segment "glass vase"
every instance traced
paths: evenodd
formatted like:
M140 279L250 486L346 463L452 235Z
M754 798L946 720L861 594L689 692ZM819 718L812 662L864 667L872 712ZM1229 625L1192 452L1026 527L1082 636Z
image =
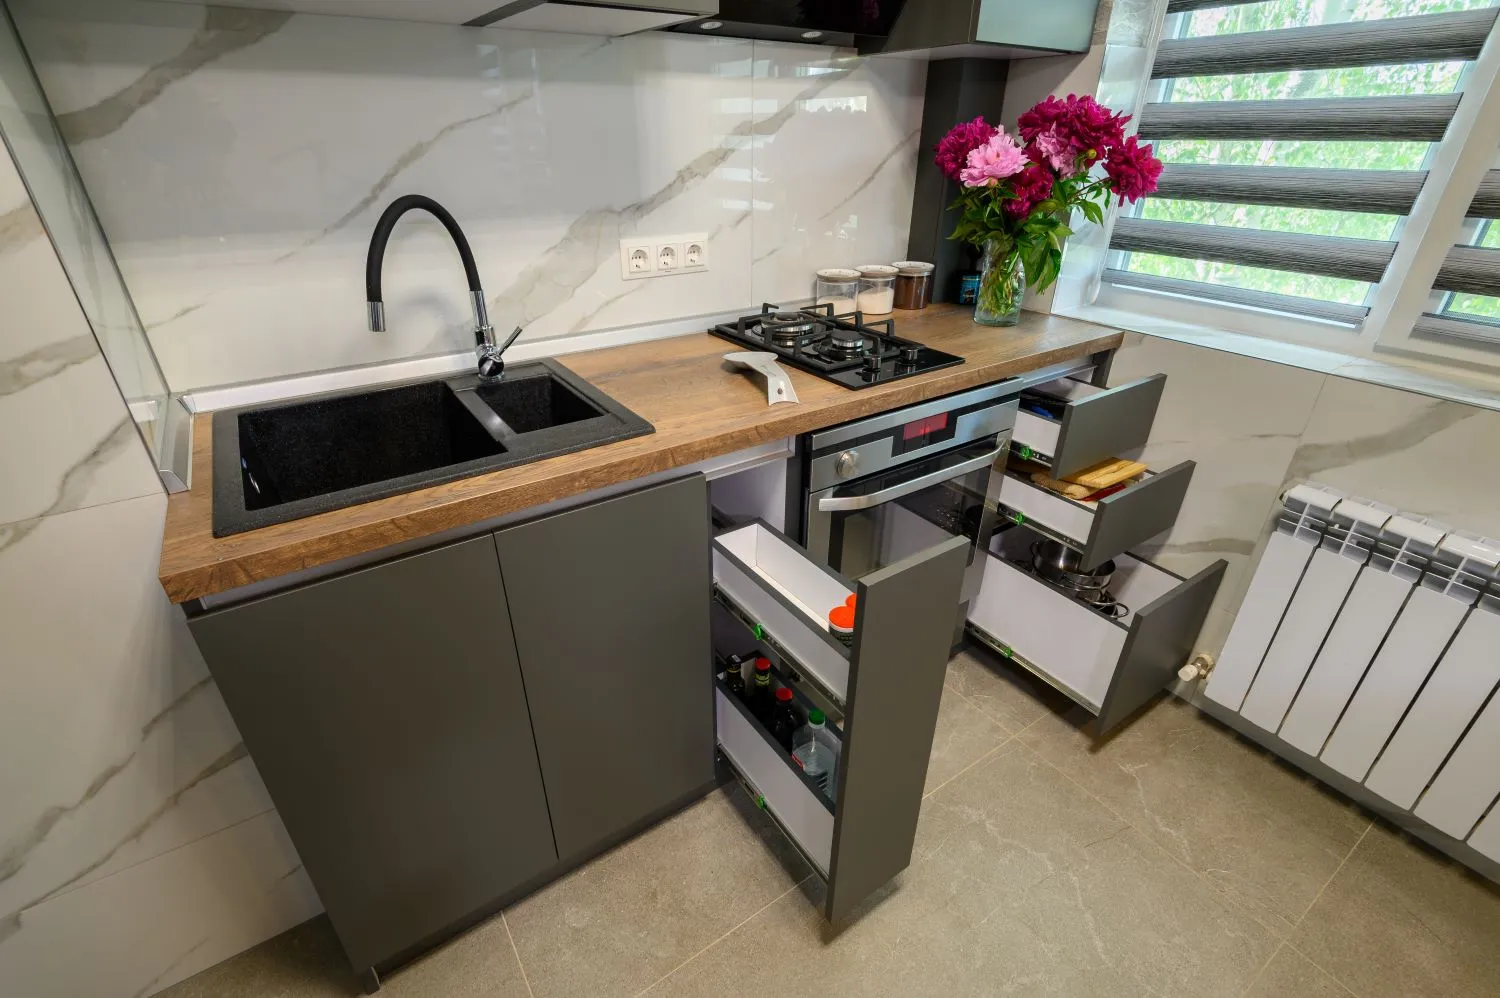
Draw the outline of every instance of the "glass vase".
M990 240L983 245L980 280L976 301L974 319L976 323L993 326L1012 326L1018 322L1021 304L1026 288L1024 269L1018 252L1014 246L1007 248L997 240Z

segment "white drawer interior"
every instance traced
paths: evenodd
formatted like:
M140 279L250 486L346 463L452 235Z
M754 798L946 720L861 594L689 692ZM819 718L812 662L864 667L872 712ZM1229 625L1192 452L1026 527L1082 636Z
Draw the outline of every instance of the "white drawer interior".
M1098 509L1098 503L1075 501L1010 474L1006 474L1002 477L999 498L1002 504L1045 526L1054 532L1081 545L1088 541Z
M828 632L827 611L844 603L854 591L808 558L804 551L759 523L752 523L718 535L713 553L713 580L725 594L747 612L826 689L842 701L847 692L849 667L848 650Z
M1017 413L1013 433L1014 444L1024 445L1041 454L1052 455L1056 450L1061 430L1060 423L1020 409Z
M716 732L720 748L739 772L764 798L767 808L808 857L819 867L820 874L826 879L831 867L834 815L825 802L794 772L778 746L771 744L726 696L721 688L715 687Z
M1182 582L1175 576L1127 554L1118 555L1109 590L1131 612L1120 619L1110 619L1008 562L1007 557L1028 558L1031 535L1014 529L998 536L991 555L987 557L980 592L971 605L968 620L1069 690L1095 711L1100 708L1121 658L1135 611L1149 605Z

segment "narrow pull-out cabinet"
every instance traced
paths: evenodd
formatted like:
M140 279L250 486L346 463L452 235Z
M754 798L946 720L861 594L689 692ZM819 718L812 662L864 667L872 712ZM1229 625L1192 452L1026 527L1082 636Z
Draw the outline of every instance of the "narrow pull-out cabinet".
M825 916L836 925L848 919L862 902L909 864L952 634L953 608L958 605L969 544L965 538L953 537L852 582L813 562L804 550L759 520L721 532L713 543L713 572L718 598L730 612L720 616L729 626L716 628L715 641L721 654L764 652L781 666L783 676L808 682L814 695L843 717L835 736L842 742L833 798L805 779L794 760L721 684L717 692L718 741L725 758L760 796L767 810L828 882ZM827 631L826 612L858 593L853 644L844 646Z

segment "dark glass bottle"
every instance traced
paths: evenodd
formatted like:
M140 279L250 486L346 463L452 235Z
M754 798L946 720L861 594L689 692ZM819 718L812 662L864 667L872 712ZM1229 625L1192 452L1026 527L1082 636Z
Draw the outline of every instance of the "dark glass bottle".
M748 700L752 714L769 727L774 706L773 689L771 679L771 662L762 656L755 660L753 684Z
M730 693L741 700L745 699L747 690L744 678L741 671L741 667L744 660L740 655L731 655L726 661L724 682Z
M794 735L804 724L805 720L795 702L792 690L782 686L775 691L775 701L770 728L770 732L777 742L788 751L792 749Z

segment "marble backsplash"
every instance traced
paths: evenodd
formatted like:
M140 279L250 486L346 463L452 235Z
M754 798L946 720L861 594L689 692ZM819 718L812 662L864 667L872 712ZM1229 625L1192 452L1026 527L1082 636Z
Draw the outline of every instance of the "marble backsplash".
M267 12L134 0L14 0L12 11L171 387L177 391L468 349L467 302L458 261L440 226L415 214L402 221L386 259L389 333L371 334L364 326L363 262L370 229L386 202L405 192L428 193L451 209L471 238L496 328L524 325L526 342L693 316L809 294L815 268L899 259L907 240L926 63L904 59L863 59L829 48L652 33L616 39ZM707 231L709 271L628 283L618 273L619 238Z

